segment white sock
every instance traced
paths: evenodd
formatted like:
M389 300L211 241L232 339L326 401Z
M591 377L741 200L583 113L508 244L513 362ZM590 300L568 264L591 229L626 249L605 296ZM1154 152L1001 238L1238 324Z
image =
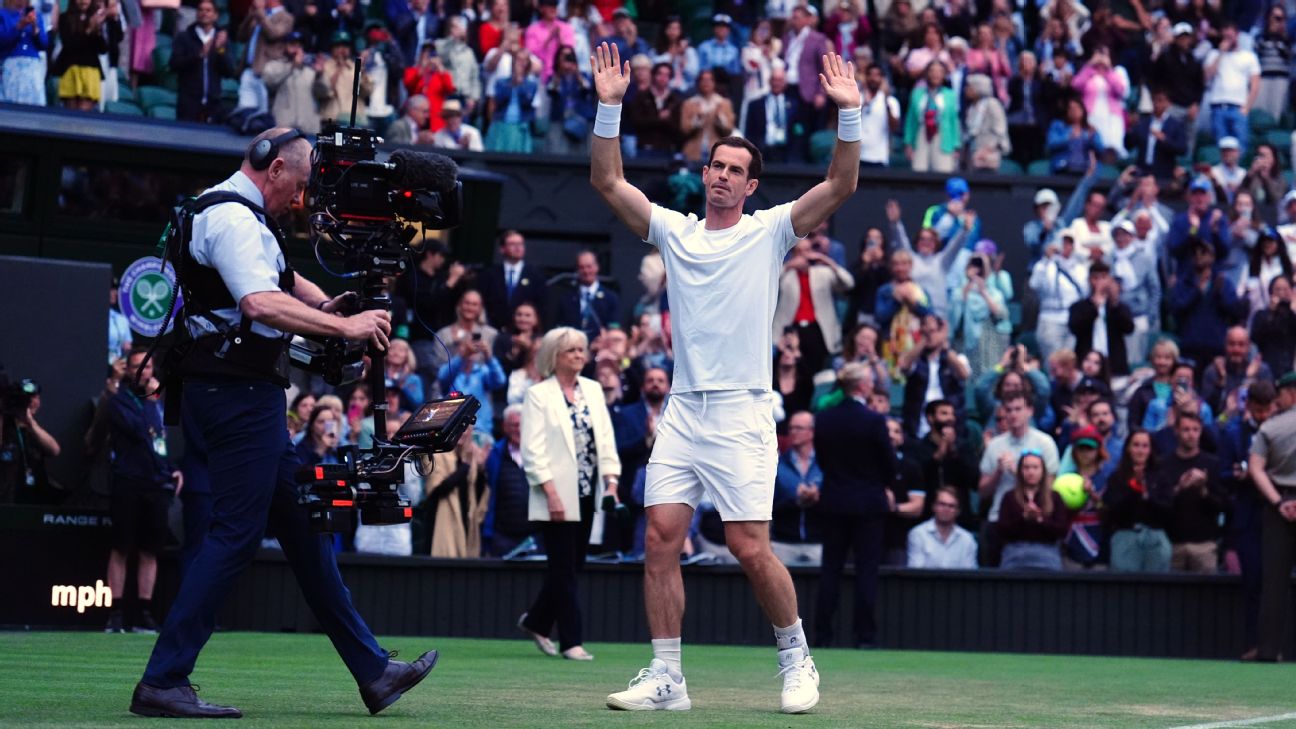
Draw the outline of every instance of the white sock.
M667 664L673 678L678 681L682 678L681 637L669 639L655 639L651 641L655 658L660 660Z
M789 626L784 628L773 626L776 639L776 643L779 650L779 660L780 666L788 665L809 656L809 649L803 629L802 620L798 618L796 622Z

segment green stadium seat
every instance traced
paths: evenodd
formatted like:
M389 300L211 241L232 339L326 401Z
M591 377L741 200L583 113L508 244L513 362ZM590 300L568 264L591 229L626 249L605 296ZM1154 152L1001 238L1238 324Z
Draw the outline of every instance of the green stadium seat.
M177 102L177 95L174 91L156 86L140 86L137 90L138 103L149 113L154 106L175 106Z
M1020 164L1013 160L1008 158L1003 158L999 166L999 173L1011 175L1020 175L1024 173L1024 171Z
M176 118L176 107L169 105L158 105L149 109L148 116L158 119L170 120L174 121Z
M815 164L827 164L831 158L832 152L836 144L836 130L824 129L812 134L809 141L809 153L810 161Z
M61 104L58 93L58 90L60 77L54 76L47 79L47 86L46 90L47 96L47 106L60 106Z
M1217 164L1220 160L1220 155L1218 147L1212 146L1198 146L1196 153L1196 161L1212 165Z
M136 104L129 101L106 102L105 109L105 113L134 116L145 116L144 110Z
M1098 175L1100 180L1114 180L1118 178L1120 174L1120 170L1117 166L1101 163L1098 167Z
M237 102L239 87L239 80L226 78L221 80L221 96L222 100L229 102L233 104Z
M1278 121L1268 110L1256 108L1250 111L1248 117L1248 124L1252 133L1257 135L1262 134L1278 126Z
M1034 176L1047 176L1052 174L1051 165L1051 161L1046 159L1032 161L1027 168L1027 174Z
M1290 129L1272 129L1264 134L1262 141L1277 147L1280 154L1286 160L1290 155L1292 140L1292 133Z

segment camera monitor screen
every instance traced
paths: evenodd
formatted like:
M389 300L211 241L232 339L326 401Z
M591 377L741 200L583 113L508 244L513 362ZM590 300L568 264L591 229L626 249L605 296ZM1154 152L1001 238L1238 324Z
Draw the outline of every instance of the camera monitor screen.
M421 406L402 426L392 440L398 442L405 442L419 437L433 434L443 429L466 402L466 398L454 398L428 402Z

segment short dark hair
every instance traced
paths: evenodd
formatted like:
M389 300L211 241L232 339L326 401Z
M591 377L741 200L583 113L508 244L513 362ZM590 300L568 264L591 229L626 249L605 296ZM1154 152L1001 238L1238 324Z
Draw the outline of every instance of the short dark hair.
M935 416L935 413L938 408L946 406L953 407L953 403L949 400L944 398L930 401L924 408L924 415L929 420Z
M522 236L525 242L525 238L519 230L513 228L509 228L501 232L498 239L498 244L501 248L509 237L515 235Z
M659 62L652 65L651 75L655 76L659 68L665 67L669 71L670 71L673 78L674 72L673 66L669 63L663 62Z
M758 147L748 139L736 136L729 136L718 140L712 145L709 158L713 158L717 149L722 146L740 148L749 152L751 156L751 161L748 167L748 180L758 180L763 169L763 161L761 153Z
M1273 403L1277 398L1277 392L1274 384L1267 380L1258 380L1250 385L1247 389L1247 396L1248 402L1254 402L1263 405L1268 405Z
M1090 265L1089 276L1100 275L1111 275L1111 268L1105 261L1099 260L1094 262Z
M1105 405L1109 407L1115 415L1115 406L1111 400L1103 397L1100 398L1093 401L1087 406L1085 415L1090 416L1094 407L1101 405Z
M1203 425L1203 420L1198 410L1180 410L1176 409L1176 426L1185 419L1196 421L1199 425Z
M1006 394L1001 401L1000 404L1005 406L1017 400L1021 400L1027 408L1033 408L1033 404L1031 398L1023 391L1014 390Z

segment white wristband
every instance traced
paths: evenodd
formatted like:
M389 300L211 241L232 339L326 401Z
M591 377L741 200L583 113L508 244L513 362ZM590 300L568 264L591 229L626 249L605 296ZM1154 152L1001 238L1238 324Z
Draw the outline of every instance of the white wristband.
M619 136L620 119L622 108L622 104L608 105L600 101L597 105L597 112L593 127L593 135L604 138L615 138Z
M862 107L857 107L850 109L839 109L837 135L839 140L845 142L859 142L862 138Z

